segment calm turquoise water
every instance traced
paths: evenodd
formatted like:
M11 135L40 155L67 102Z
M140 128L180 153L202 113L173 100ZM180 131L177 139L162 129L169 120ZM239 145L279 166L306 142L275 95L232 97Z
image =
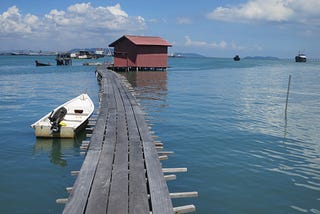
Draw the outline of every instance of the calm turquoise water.
M246 60L235 62L229 59L216 59L212 58L196 59L175 58L169 60L170 68L168 72L152 73L136 73L126 74L136 89L138 98L148 114L154 130L164 144L166 150L176 152L163 162L164 167L188 167L188 173L177 174L177 181L168 181L170 192L199 191L199 197L190 199L173 199L174 205L195 204L199 213L320 213L320 63L296 63L283 60L278 61ZM57 105L83 92L87 92L93 99L97 107L98 87L94 73L95 68L82 66L83 61L74 61L72 67L34 67L34 60L54 62L53 57L0 56L0 134L1 138L0 175L0 213L60 213L64 206L55 204L55 199L67 197L64 187L72 186L75 178L70 175L70 171L79 169L83 160L79 153L79 145L86 136L83 135L74 140L37 140L29 125ZM292 75L287 121L285 121L285 103L289 75Z

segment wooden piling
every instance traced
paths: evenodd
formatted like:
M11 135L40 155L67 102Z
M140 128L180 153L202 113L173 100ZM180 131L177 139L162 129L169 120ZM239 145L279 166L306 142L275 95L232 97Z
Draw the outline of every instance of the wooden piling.
M291 75L289 75L288 83L287 92L286 100L285 111L285 121L287 121L287 114L288 102L290 89L291 79Z

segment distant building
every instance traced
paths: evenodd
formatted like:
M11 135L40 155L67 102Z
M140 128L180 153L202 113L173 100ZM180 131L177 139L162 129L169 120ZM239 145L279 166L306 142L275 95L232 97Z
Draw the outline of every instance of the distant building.
M119 71L131 70L135 71L144 70L166 70L168 66L168 47L173 46L165 40L159 37L143 36L139 36L125 35L120 38L114 42L109 45L109 47L114 47L114 64L113 69Z

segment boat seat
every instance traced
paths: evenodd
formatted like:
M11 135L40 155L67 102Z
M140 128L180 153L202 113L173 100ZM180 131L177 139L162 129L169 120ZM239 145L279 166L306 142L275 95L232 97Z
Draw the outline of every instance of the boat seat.
M82 116L86 116L90 115L86 113L85 114L81 113L82 114L76 113L69 113L69 112L65 115L73 115Z
M79 122L83 120L81 118L77 119L66 119L66 118L62 121L69 122Z

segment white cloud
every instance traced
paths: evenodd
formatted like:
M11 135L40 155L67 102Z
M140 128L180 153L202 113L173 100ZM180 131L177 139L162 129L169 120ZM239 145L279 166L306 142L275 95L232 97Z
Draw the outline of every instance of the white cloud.
M37 16L30 14L28 14L24 17L23 22L30 26L34 26L38 25L39 21L39 18Z
M65 10L61 10L53 9L42 17L31 14L23 15L15 5L11 7L0 15L0 38L27 40L34 40L34 44L41 41L47 41L47 44L54 46L55 42L61 45L66 44L70 46L81 45L92 45L92 43L104 42L99 45L106 45L105 43L106 37L112 35L114 40L115 39L124 34L132 34L144 31L146 23L142 16L133 17L128 15L121 7L120 4L103 7L102 6L96 7L92 6L91 3L80 3L71 5Z
M78 26L82 28L78 30L92 29L95 30L97 29L114 30L126 30L130 31L136 28L142 29L144 25L144 20L141 16L137 17L130 17L126 12L122 10L120 4L116 4L115 6L101 7L94 7L89 3L77 3L79 4L72 5L68 7L66 12L64 11L51 10L49 14L45 17L59 27L76 28L74 27Z
M92 9L91 4L92 3L77 3L79 4L72 5L67 8L67 11L71 13L78 14L83 14L83 15L87 14L90 9Z
M225 7L218 7L212 12L206 16L210 19L214 19L226 21L238 21L257 20L280 21L286 21L292 16L293 12L292 8L288 8L287 0L255 0L249 1L247 3L235 6Z
M23 33L21 34L30 33L32 29L31 26L27 23L32 21L31 19L35 20L35 18L30 15L26 16L25 20L20 14L19 9L15 6L11 6L7 11L0 15L0 34L2 34L6 35L11 33L12 34Z
M189 36L185 36L185 41L184 45L186 46L193 47L201 48L214 49L226 50L239 51L245 50L256 51L260 51L263 49L260 45L252 44L250 46L240 45L235 42L236 41L227 42L223 40L219 42L214 42L200 41L196 41L192 40Z
M209 44L210 47L215 48L219 48L223 49L227 48L228 44L224 41L222 41L218 43L214 42Z
M189 18L185 17L178 17L177 19L177 23L180 24L191 24L192 22Z
M226 21L235 22L262 21L284 22L291 21L289 22L307 23L307 19L313 19L320 20L320 15L319 11L320 5L320 0L305 0L301 1L293 0L250 0L245 3L237 5L229 6L222 6L218 7L206 16L210 19Z
M192 39L188 36L185 36L185 46L203 47L212 48L217 48L224 49L228 48L228 46L227 42L223 41L216 43L218 42L213 42L209 43L211 42L201 41L196 41L190 40Z
M161 22L157 19L154 18L150 19L147 21L154 24Z
M185 36L185 45L188 46L199 46L197 47L202 46L207 46L207 42L201 41L192 41L189 36Z
M114 6L107 7L108 10L112 15L117 16L128 17L128 14L124 11L121 9L120 4L117 4Z

